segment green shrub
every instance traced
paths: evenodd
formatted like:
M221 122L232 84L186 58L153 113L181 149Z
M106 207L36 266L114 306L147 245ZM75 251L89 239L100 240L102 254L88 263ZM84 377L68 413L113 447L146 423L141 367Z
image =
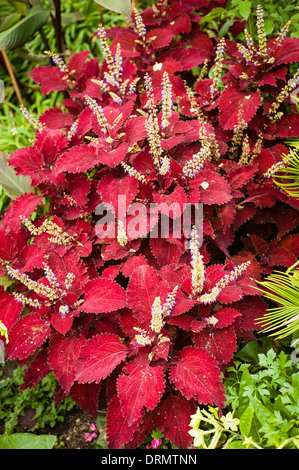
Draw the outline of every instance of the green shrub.
M196 415L192 415L190 433L194 438L194 446L200 448L214 448L219 447L232 449L245 448L274 449L291 448L299 448L299 365L296 361L292 361L284 351L277 353L271 348L265 353L258 354L258 363L255 365L237 361L228 369L229 375L225 382L227 401L221 417L217 408L197 409Z
M63 422L66 412L72 409L75 404L69 397L63 400L58 407L55 406L54 393L57 382L53 374L49 374L34 388L30 388L20 391L19 388L23 383L24 371L18 366L13 372L13 376L2 379L3 371L0 370L0 422L4 422L5 431L9 434L14 432L20 430L19 421L19 417L26 416L26 411L31 410L35 410L35 415L32 417L31 424L28 428L32 431L45 428L45 426L49 426L53 428L57 422Z

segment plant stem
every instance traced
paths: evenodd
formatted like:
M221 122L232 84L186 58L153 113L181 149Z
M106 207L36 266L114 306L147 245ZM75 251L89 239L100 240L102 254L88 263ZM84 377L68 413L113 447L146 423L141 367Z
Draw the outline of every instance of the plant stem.
M8 58L5 50L1 50L2 56L4 60L8 73L10 77L16 94L20 105L23 105L23 102L19 86L15 77L12 66Z
M57 52L62 54L63 50L62 32L61 27L61 0L53 0L53 2L55 10L55 19L51 14L53 24L54 26L56 41Z

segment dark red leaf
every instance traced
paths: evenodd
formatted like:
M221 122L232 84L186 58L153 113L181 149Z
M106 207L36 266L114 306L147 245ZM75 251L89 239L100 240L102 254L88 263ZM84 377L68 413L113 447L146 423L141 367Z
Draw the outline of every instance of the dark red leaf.
M80 307L81 311L96 313L109 312L125 307L126 303L126 297L125 292L122 287L115 282L116 281L109 280L105 278L101 278L90 282L87 287L87 293L85 294L84 303Z
M239 109L241 106L242 114L242 118L247 124L255 114L261 102L260 93L257 91L253 93L251 92L244 92L239 90L235 88L229 87L224 90L221 95L219 102L220 116L219 115L221 126L222 124L223 129L232 129L239 124Z
M12 327L9 333L9 342L6 348L6 351L9 359L24 359L34 354L39 347L49 338L51 331L49 323L42 319L39 314L35 313L35 314L26 315L16 322Z
M144 414L145 409L152 411L160 400L164 390L165 384L163 368L159 366L154 367L147 363L137 360L126 367L123 374L118 377L117 384L118 395L122 406L122 413L124 417L126 417L129 427Z
M187 347L182 350L179 361L176 365L171 367L170 372L170 381L174 384L176 389L180 391L187 399L196 399L199 403L208 404L214 403L216 406L223 407L225 399L220 373L215 360L205 351L192 347Z

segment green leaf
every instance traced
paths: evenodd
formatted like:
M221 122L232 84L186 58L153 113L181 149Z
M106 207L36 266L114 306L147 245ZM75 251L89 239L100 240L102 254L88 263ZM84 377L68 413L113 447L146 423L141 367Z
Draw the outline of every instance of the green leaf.
M244 395L245 387L252 386L254 386L254 383L249 372L248 368L245 368L243 372L240 383L239 392L238 391L239 397L239 401L240 399L239 405L236 411L236 417L240 418L245 410L248 406L249 402L248 398Z
M257 341L253 340L246 344L241 350L236 353L235 357L242 360L242 361L253 362L255 363L258 362L258 358L259 346Z
M259 400L252 396L251 395L250 400L251 406L253 407L257 418L262 426L268 424L272 417L273 416L270 410L262 404Z
M62 13L61 16L61 24L64 28L65 27L83 20L85 19L84 15L79 11L74 11L76 12Z
M222 26L219 31L218 33L218 37L221 38L226 34L230 27L234 24L234 20L232 19L228 19Z
M282 417L289 420L293 419L291 414L287 409L282 401L282 400L281 396L278 396L275 401L273 409L279 411Z
M10 28L14 25L21 20L22 16L20 13L13 13L13 14L6 16L4 20L1 23L0 32L6 31L6 30Z
M28 16L24 18L16 24L4 32L0 33L0 49L5 50L12 50L25 44L27 40L47 22L50 15L50 11L39 9L41 8L33 8Z
M230 12L229 12L225 9L221 7L217 7L213 9L209 13L201 18L200 21L201 24L205 23L209 23L216 18L220 17L220 16L224 15L224 17L229 16L230 16Z
M56 436L52 435L38 435L27 433L15 433L17 434L6 435L0 436L0 449L52 449L56 441Z
M97 3L102 6L106 8L114 11L123 15L128 16L131 14L131 1L129 0L93 0Z
M247 20L251 12L251 1L247 0L240 1L238 5L239 11L242 17L246 20Z
M8 196L13 199L25 193L31 192L31 182L30 178L22 175L17 175L13 168L8 165L7 160L8 155L4 152L0 152L0 185Z
M241 440L235 440L231 442L227 445L226 449L244 449L243 441Z
M254 414L254 412L253 408L249 407L247 408L246 408L242 415L240 419L239 428L242 435L245 436L249 437L252 423L252 419Z
M274 28L274 22L273 24L272 20L266 19L264 22L265 32L268 36L269 35L273 32Z

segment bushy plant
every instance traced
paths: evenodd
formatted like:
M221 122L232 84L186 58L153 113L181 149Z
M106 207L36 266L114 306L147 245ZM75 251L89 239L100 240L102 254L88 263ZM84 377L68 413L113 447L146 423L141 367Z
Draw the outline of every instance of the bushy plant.
M2 373L0 369L0 397L1 401L0 414L0 420L4 426L6 435L19 431L34 431L43 429L47 426L53 427L59 422L63 422L65 414L75 406L75 402L68 398L59 403L55 403L55 392L57 381L53 374L49 374L40 381L35 388L23 388L24 371L19 367L14 369L12 377L2 378Z
M36 129L36 140L29 146L15 151L8 160L17 173L31 177L33 191L14 200L2 218L0 233L1 272L14 280L8 289L0 292L0 319L8 330L7 356L23 363L30 361L23 386L34 386L51 371L59 382L61 397L69 396L95 418L98 407L107 408L107 435L110 448L137 448L155 427L178 448L190 446L189 422L199 403L223 408L226 399L221 378L240 343L255 338L256 320L266 312L268 305L256 288L259 280L276 266L291 266L298 257L298 235L293 232L299 221L298 202L283 192L268 177L289 150L280 140L298 135L299 116L289 96L296 85L297 76L291 77L287 66L299 60L299 40L287 37L287 27L269 41L264 30L262 9L258 8L258 44L245 31L247 44L210 38L199 29L199 11L208 13L215 3L188 1L160 1L142 13L133 12L131 26L105 29L100 26L96 34L105 54L103 65L86 50L74 55L67 64L55 54L50 54L57 66L38 67L31 74L45 94L60 90L64 95L64 109L50 108L37 119L22 110ZM187 203L194 208L188 232L178 222ZM203 203L203 239L201 244L196 209ZM165 233L165 214L170 220L170 233ZM179 213L167 213L171 204L180 209ZM122 201L127 217L119 217ZM112 207L119 216L111 219ZM136 202L143 216L136 215ZM104 218L106 231L99 230Z
M254 366L236 361L234 365L228 368L229 375L225 382L227 393L227 399L225 413L220 417L218 409L211 407L204 409L198 408L196 412L191 418L189 433L195 438L193 443L196 448L215 448L219 447L229 449L251 448L264 449L280 449L284 448L295 449L299 447L299 435L298 380L299 376L298 367L298 362L292 362L283 351L276 355L273 349L269 349L266 354L262 353L258 354L258 362Z

